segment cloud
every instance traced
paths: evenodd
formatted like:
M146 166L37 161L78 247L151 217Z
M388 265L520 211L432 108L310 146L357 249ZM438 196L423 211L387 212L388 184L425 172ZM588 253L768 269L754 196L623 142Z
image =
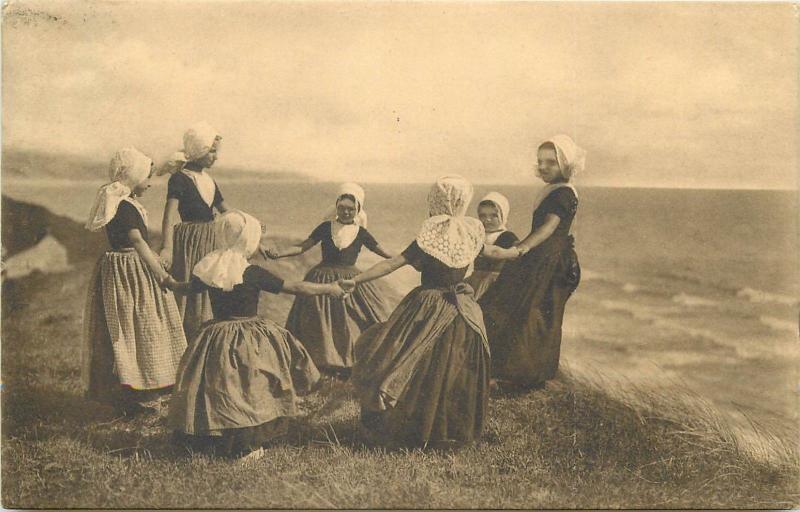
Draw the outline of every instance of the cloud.
M178 148L183 130L194 121L206 119L225 134L222 157L227 165L298 170L329 179L427 179L439 172L460 172L474 179L528 182L537 141L557 132L571 133L589 152L591 165L584 180L598 184L719 185L792 186L796 161L796 30L790 6L535 4L235 4L154 2L138 4L77 4L68 9L45 3L62 24L4 25L4 133L5 143L105 157L120 145L134 144L160 158ZM766 171L757 180L749 170L755 166Z

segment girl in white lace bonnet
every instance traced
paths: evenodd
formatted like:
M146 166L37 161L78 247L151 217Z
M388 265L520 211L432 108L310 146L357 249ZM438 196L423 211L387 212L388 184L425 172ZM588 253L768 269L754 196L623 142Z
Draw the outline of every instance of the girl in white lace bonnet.
M484 251L499 259L517 257L517 250L484 245L485 231L480 221L465 216L473 193L472 185L461 176L442 176L431 188L428 198L429 217L423 224L415 240L399 255L378 264L342 284L345 289L357 289L408 264L421 273L421 284L405 297L387 320L362 334L356 345L358 350L353 378L361 406L361 418L365 435L376 443L401 446L450 448L470 443L480 438L486 416L490 367L487 340L481 312L464 277L472 261Z
M519 240L515 234L507 228L507 224L510 211L510 204L507 198L498 192L492 191L482 198L478 205L478 218L483 224L486 231L485 245L494 245L506 249L510 248L517 244ZM483 254L475 259L472 273L465 281L473 287L476 300L480 299L497 278L504 264L503 260L494 260Z

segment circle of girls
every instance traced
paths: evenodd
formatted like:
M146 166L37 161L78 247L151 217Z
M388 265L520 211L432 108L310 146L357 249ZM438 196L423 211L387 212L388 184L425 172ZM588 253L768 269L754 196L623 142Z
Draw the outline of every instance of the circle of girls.
M254 217L227 204L211 173L223 138L208 123L199 123L183 135L183 147L156 173L153 160L133 147L118 150L110 161L109 182L99 189L85 228L92 231L104 229L111 249L99 257L90 281L84 318L83 381L88 399L108 403L127 416L165 413L175 441L206 449L218 456L250 460L264 455L264 446L281 441L293 417L300 416L296 397L315 391L323 375L350 382L360 405L360 431L367 445L448 450L479 441L487 417L490 388L523 391L540 388L557 373L565 305L581 278L571 230L579 199L570 179L584 167L585 153L567 135L557 135L539 144L534 174L546 184L535 199L530 233L522 241L506 228L510 203L501 193L492 192L477 203L477 218L468 216L474 187L457 174L438 177L427 195L428 215L415 238L400 255L387 252L367 229L364 189L354 183L343 184L337 197L331 197L332 214L297 245L281 248L267 241L266 227ZM149 247L147 213L137 199L147 191L153 175L169 173L160 251ZM322 260L300 281L288 281L249 260L257 254L275 260L298 255L321 243ZM420 283L391 311L375 281L407 265L420 273ZM263 292L296 296L284 327L256 313ZM363 246L385 259L361 272L354 265Z

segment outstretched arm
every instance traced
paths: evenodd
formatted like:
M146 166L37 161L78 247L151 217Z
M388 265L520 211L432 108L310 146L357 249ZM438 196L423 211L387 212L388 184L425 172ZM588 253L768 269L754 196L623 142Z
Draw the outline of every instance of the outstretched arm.
M265 251L267 256L272 259L276 259L298 255L308 251L318 242L310 237L302 242L285 249L272 248Z
M330 283L314 283L303 281L289 281L284 283L282 292L295 295L319 295L326 294L341 298L345 295L344 291L336 282Z
M352 282L356 284L371 281L387 275L402 267L408 263L405 257L401 254L384 261L377 263L367 270L353 278Z
M374 247L369 249L372 251L372 252L386 259L390 259L394 257L394 255L387 251L379 244Z
M192 281L183 282L185 281L177 281L169 275L164 282L164 286L172 291L176 294L181 295L186 295L196 291L198 290L193 290Z
M294 295L318 295L327 294L341 299L346 293L336 282L330 283L314 283L302 281L289 281L283 283L282 292ZM180 294L186 294L199 291L191 282L178 282L168 276L165 281L165 286L174 292Z
M520 256L521 252L517 247L503 248L493 245L485 245L483 249L482 255L490 259L499 260L505 260L514 259Z
M530 233L517 247L519 248L520 254L524 254L537 246L549 238L554 233L560 222L560 218L556 215L551 213L547 215L545 222L540 228Z

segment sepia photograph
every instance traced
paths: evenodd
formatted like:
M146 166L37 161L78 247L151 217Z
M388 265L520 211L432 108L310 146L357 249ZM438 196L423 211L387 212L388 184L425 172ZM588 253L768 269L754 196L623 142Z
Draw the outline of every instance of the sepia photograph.
M2 8L2 153L0 163L2 250L0 495L4 509L787 509L800 507L800 295L798 245L798 53L800 11L796 3L736 2L429 1L6 0Z

